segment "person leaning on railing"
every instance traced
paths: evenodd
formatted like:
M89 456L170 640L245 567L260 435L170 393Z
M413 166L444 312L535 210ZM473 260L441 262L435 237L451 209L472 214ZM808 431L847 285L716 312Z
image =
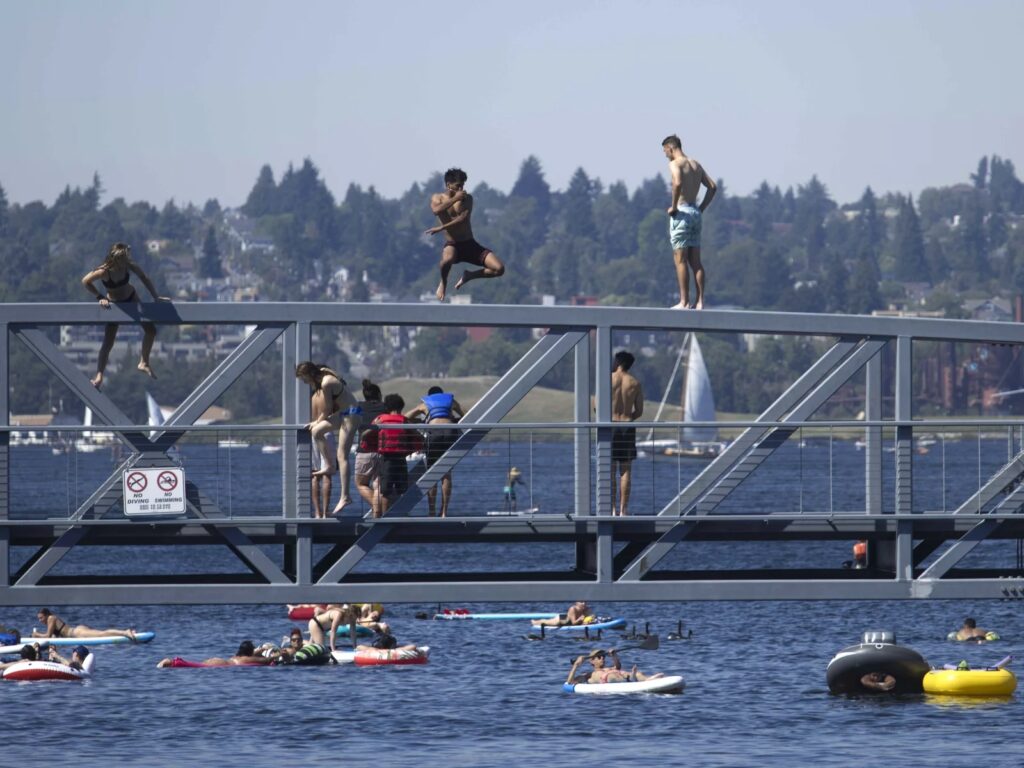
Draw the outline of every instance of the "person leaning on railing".
M385 413L374 419L373 424L378 426L378 451L381 461L380 490L382 498L380 508L381 514L385 513L393 502L408 489L408 473L406 457L410 454L422 449L422 438L416 430L387 428L389 424L406 424L410 423L402 412L405 405L404 400L398 394L389 394L384 399Z

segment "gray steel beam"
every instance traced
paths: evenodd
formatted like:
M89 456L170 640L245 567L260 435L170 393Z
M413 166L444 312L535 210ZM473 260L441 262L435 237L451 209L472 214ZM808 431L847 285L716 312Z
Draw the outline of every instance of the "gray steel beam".
M578 516L590 515L592 511L591 505L592 448L591 430L587 429L577 429L574 433L574 466L575 470L574 495L574 513ZM573 417L575 422L580 423L590 421L592 416L591 357L590 334L585 334L576 345L574 363L574 406Z
M897 532L895 540L895 578L899 581L909 581L913 579L913 553L912 524L910 520L902 519L897 522Z
M953 341L981 341L1016 344L1024 344L1024 331L1019 324L948 319L880 317L852 315L721 310L703 313L638 307L599 307L480 305L391 304L322 302L146 303L126 309L116 304L106 311L92 302L74 303L11 303L0 306L0 322L40 325L101 325L109 322L133 324L145 319L161 324L285 324L302 321L330 325L492 326L499 325L530 328L561 327L614 327L621 330L643 330L658 329L703 332L806 335L826 337L905 337Z
M292 582L269 557L242 532L237 527L229 526L210 525L206 527L208 532L222 539L233 552L255 573L262 577L272 584L291 584Z
M367 554L387 537L391 530L388 525L371 525L336 562L325 571L321 578L317 580L317 584L337 584L343 578L350 573Z
M543 602L564 603L582 599L592 602L662 602L744 600L834 600L981 599L1024 598L1024 579L916 580L902 583L893 579L747 580L655 581L602 583L594 580L538 580L492 583L477 581L360 583L323 583L307 586L287 584L183 584L51 585L0 588L0 606L71 605L250 604L348 602L420 603L427 604L462 602Z
M882 440L882 428L875 426L865 428L865 511L870 514L880 514L883 509ZM879 421L883 418L882 403L882 359L880 354L870 359L865 367L865 421Z
M16 581L16 586L21 587L38 585L40 581L70 550L84 538L88 532L88 528L77 526L69 528L54 541Z
M718 481L769 429L752 427L746 429L688 484L678 496L660 511L658 515L683 514L697 498L701 496ZM778 421L813 390L827 374L856 348L856 343L851 341L839 341L802 375L760 415L758 421Z
M913 454L912 449L913 429L909 426L897 426L896 431L895 461L896 477L896 490L895 511L899 514L910 514L913 510ZM899 336L896 341L895 415L896 421L908 421L913 418L912 413L912 340L905 336Z
M610 583L614 580L614 562L613 558L614 530L611 523L607 521L600 521L597 525L596 548L596 577L599 582Z
M0 323L0 426L8 426L10 422L10 388L9 329L7 323ZM10 507L9 486L10 433L4 430L0 434L0 522L9 518ZM10 584L9 537L8 529L4 528L0 533L0 588Z
M1003 521L992 519L985 519L980 522L953 544L924 571L917 579L921 580L940 579L975 548L982 541L996 531Z
M607 326L598 326L595 336L595 399L596 421L608 423L612 421L611 393L612 353L612 339L611 328ZM596 515L610 515L615 513L614 499L618 497L611 486L614 481L611 454L611 444L612 430L607 427L598 427L597 433L596 471L595 475L596 495Z
M540 340L503 376L485 394L461 419L460 426L464 428L475 423L497 423L507 415L528 393L584 336L585 332L571 330L559 331L553 330ZM462 460L483 438L488 430L469 430L462 431L449 449L429 467L389 509L387 515L394 517L408 514L424 495L424 491L438 482Z
M1000 469L973 494L964 501L953 513L957 515L975 513L979 513L994 499L999 495L1005 493L1021 480L1024 475L1024 452L1020 452Z
M94 387L89 380L46 336L43 332L35 328L20 327L14 331L17 336L67 387L90 407L97 421L106 424L128 424L132 422L120 408L103 393ZM142 432L124 432L114 431L114 435L135 450L144 450L152 445L148 435Z
M684 489L675 502L670 503L659 514L663 515L675 508L684 511L706 491L710 503L697 505L696 516L706 516L795 430L789 429L751 429L746 431ZM869 340L850 352L842 342L836 345L758 418L764 421L787 420L802 421L814 412L858 370L879 351L885 342ZM691 532L693 524L681 523L652 544L625 569L619 581L640 580L677 544ZM721 465L715 468L720 459Z

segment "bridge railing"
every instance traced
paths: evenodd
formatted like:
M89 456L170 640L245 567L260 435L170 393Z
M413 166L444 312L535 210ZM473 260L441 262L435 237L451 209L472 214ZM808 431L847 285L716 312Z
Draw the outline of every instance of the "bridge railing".
M1011 513L1021 508L1009 478L990 496L982 491L1024 451L1024 420L946 419L907 423L848 421L771 422L747 420L698 423L635 422L638 457L630 463L629 516L887 514L896 512L896 456L901 428L911 429L913 500L912 513L947 514ZM423 433L442 430L477 436L470 446L439 459L451 473L452 492L448 514L454 517L559 515L569 518L597 514L596 504L578 510L573 501L580 496L598 498L597 451L602 432L622 423L480 423L472 425L410 425L404 428ZM176 446L147 466L181 467L193 492L192 517L292 519L312 517L310 456L316 451L303 424L258 424L250 425L188 425L175 428ZM124 517L123 504L95 496L98 489L113 476L112 495L119 493L132 451L115 435L156 432L151 425L127 424L110 426L0 427L0 435L8 435L7 469L10 519L63 520ZM683 509L679 498L736 438L754 429L786 430L790 435L729 493L716 500L715 488ZM424 494L439 483L425 476L426 458L418 453L409 458L411 497L389 517L426 516L431 505ZM883 460L881 506L872 510L866 502L867 438L877 428ZM346 520L369 516L369 505L357 492L354 455L350 459L350 495L355 502L342 513ZM682 440L684 429L717 428L722 440L692 445ZM301 449L301 460L288 467L281 458L290 439ZM578 493L576 459L587 465L588 493ZM593 447L590 457L574 457L574 447L582 434ZM296 488L295 517L288 516L284 495L290 484ZM340 476L332 476L329 514L340 497ZM611 496L616 502L620 473L615 471ZM434 509L440 512L444 496L436 498Z

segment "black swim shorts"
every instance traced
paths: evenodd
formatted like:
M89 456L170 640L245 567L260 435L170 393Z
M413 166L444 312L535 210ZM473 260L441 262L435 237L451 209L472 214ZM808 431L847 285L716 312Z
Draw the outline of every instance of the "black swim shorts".
M611 453L612 461L616 462L629 461L636 459L637 455L635 436L636 430L632 427L624 427L622 428L613 428L612 433L612 444Z
M468 263L476 266L483 267L486 254L491 252L489 249L483 246L473 239L464 241L447 241L444 248L453 247L456 253L455 263Z

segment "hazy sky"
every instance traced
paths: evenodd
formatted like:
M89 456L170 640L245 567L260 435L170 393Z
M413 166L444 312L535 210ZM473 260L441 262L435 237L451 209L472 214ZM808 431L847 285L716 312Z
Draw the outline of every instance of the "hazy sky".
M286 2L194 0L0 0L0 182L11 201L53 200L66 184L86 186L98 170L106 190L104 197L202 203L211 196L230 206L243 202L263 163L271 164L278 179L287 165L311 157L338 198L352 181L391 196L455 163L468 170L471 185L483 180L507 192L527 154L539 156L551 186L562 189L579 165L606 183L621 179L631 186L664 170L660 139L678 131L686 150L736 193L748 194L764 179L784 187L818 174L839 202L854 200L869 183L877 191L911 191L966 179L982 155L995 153L1024 166L1024 102L1021 98L1023 3L1018 0L869 0L865 2L705 1L533 2Z

